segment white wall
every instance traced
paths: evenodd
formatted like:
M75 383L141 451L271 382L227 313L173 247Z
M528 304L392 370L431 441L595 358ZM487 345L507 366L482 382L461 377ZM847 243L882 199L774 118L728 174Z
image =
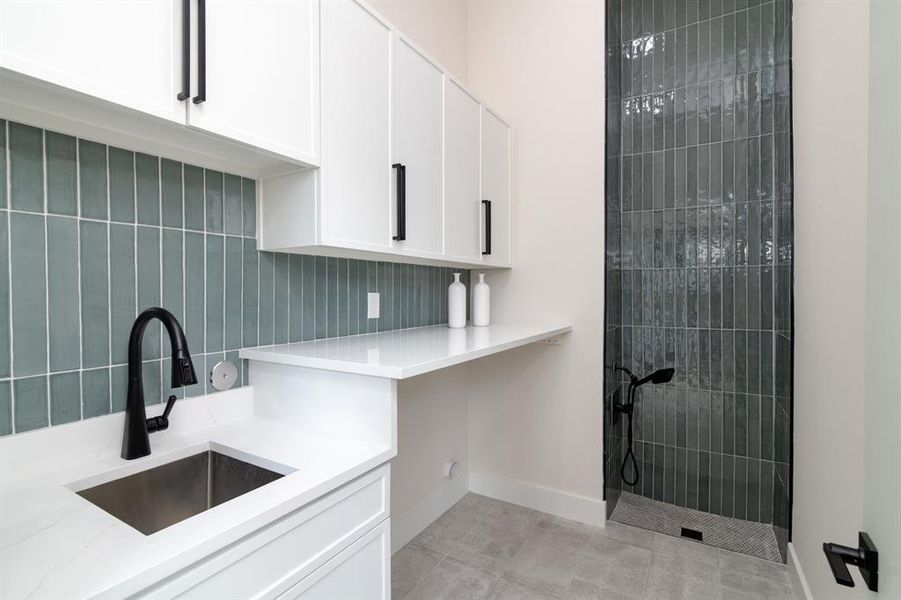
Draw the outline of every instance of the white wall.
M835 585L821 548L824 541L855 545L862 522L864 462L864 335L865 245L867 206L868 3L852 0L796 0L794 4L794 66L795 266L794 471L793 544L815 599L863 598L862 586L851 589Z
M461 0L369 0L369 4L418 45L462 82L466 83L467 75L466 26L466 3Z
M603 222L604 96L604 5L600 0L579 2L479 0L467 4L470 87L509 121L513 128L514 269L487 275L492 288L492 314L495 320L561 320L573 323L574 331L559 347L534 345L472 363L469 420L471 470L520 481L593 502L598 522L602 521L602 370L604 226Z

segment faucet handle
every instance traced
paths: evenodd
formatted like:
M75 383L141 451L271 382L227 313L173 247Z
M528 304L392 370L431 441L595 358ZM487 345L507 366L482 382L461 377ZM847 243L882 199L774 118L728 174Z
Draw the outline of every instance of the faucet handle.
M151 417L146 420L148 432L162 431L167 429L169 425L168 418L177 399L175 395L170 395L162 415L157 417Z

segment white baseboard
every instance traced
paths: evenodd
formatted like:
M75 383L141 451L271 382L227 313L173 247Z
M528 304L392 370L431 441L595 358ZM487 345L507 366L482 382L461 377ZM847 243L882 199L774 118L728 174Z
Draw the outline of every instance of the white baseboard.
M788 542L788 557L789 575L792 580L793 589L798 589L802 590L804 597L808 600L814 600L799 560L795 551L793 544Z
M600 527L604 526L606 515L604 500L581 496L534 484L477 471L469 471L469 488L472 492L554 515Z
M452 481L439 492L405 514L398 516L392 515L391 542L391 547L392 554L398 551L460 500L469 490L468 476L464 473Z

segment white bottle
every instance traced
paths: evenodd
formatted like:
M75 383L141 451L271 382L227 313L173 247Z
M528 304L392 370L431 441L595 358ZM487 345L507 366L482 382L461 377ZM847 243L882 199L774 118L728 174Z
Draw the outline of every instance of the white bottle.
M449 285L448 292L448 326L451 328L464 328L466 325L466 287L460 280L461 273L454 273L454 281Z
M473 292L473 298L472 317L473 325L481 327L489 326L490 320L490 289L487 283L485 283L485 273L479 273L479 282L474 285Z

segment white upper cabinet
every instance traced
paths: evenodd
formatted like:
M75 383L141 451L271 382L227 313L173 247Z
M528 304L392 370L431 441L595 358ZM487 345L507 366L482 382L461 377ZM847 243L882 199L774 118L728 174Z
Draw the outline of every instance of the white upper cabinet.
M193 127L267 151L311 164L318 164L319 0L201 0L206 23L194 22L198 35L205 33L205 53L200 57L197 45L192 45L192 101L188 103L188 124Z
M0 66L7 70L161 118L184 124L186 107L177 97L182 91L181 45L182 41L182 4L173 0L112 1L106 0L1 0L0 5Z
M477 263L481 258L480 247L480 103L453 81L448 78L445 89L445 140L444 157L445 179L444 183L445 203L445 251L448 258Z
M443 249L443 165L442 161L443 72L404 40L395 36L393 59L393 125L392 148L394 175L392 182L392 237L396 251L430 254L440 256Z
M496 266L511 266L511 224L512 219L510 189L510 127L492 112L483 107L481 122L481 195L482 203L481 222L481 252L485 263Z
M353 0L329 0L321 4L322 167L320 177L321 240L323 244L362 250L388 250L391 244L389 195L391 191L390 118L390 80L391 30L378 18Z
M68 133L254 177L319 163L319 0L1 0L0 5L0 117L37 123Z

